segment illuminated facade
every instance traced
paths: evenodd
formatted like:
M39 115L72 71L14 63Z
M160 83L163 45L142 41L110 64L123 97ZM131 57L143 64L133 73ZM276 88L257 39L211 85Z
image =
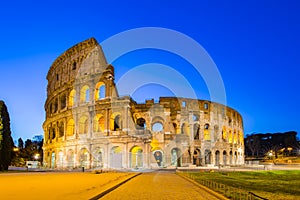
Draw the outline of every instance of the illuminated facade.
M49 168L75 168L79 167L94 168L156 168L163 167L196 166L239 165L244 164L243 124L241 115L236 111L224 105L204 100L170 97L161 97L157 103L152 100L148 100L142 104L138 104L130 96L119 96L114 81L114 67L107 63L101 47L93 37L76 45L65 52L54 61L47 75L48 84L47 91L47 99L45 103L46 119L43 125L44 133L44 165Z

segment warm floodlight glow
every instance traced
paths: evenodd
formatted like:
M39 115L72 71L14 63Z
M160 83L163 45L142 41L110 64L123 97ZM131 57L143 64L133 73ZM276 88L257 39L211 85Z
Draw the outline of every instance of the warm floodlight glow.
M34 155L34 159L38 160L40 155L40 153L39 155L38 153Z
M19 151L19 148L15 148L17 147L13 148L14 153L15 152Z

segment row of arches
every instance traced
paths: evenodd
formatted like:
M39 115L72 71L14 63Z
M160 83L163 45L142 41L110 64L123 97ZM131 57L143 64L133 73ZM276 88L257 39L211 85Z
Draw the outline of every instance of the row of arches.
M242 164L242 158L243 156L241 152L237 151L215 150L212 154L211 150L207 149L202 153L200 149L195 149L191 156L189 150L182 151L182 149L175 147L166 152L159 148L154 150L149 155L141 146L135 145L127 152L120 146L113 146L106 152L103 147L97 147L90 153L87 148L84 147L79 150L77 156L73 149L69 149L65 151L61 150L57 152L48 152L46 162L48 165L47 167L69 168L80 167L95 168L99 167L110 168L142 168L147 167L147 162L150 161L155 163L157 167L164 167L169 166L180 167L188 163L192 162L193 165L199 166L214 165L212 166L231 165L235 165Z
M95 101L100 100L106 97L106 88L104 83L102 82L98 82L95 87L94 91L92 94L94 95L94 99ZM82 86L79 92L79 102L81 103L85 103L90 102L91 94L90 87L87 85L83 85L85 86ZM69 106L71 107L75 106L78 101L77 91L74 89L73 88L69 94Z
M193 164L197 166L206 165L211 165L211 164L216 166L225 165L234 165L241 164L239 160L240 159L242 155L240 152L234 151L235 152L231 151L228 154L226 150L222 150L224 151L216 150L213 157L211 150L206 149L204 153L204 158L199 149L195 149L193 155ZM214 157L214 161L213 159Z
M106 122L103 114L97 114L93 119L91 124L89 120L89 117L85 115L80 116L78 120L78 127L75 126L75 120L72 118L67 121L65 126L65 121L63 120L53 123L49 124L46 131L47 134L46 139L51 140L57 137L64 137L66 132L66 136L73 136L77 130L79 134L86 134L90 132L90 127L92 127L92 132L104 132L105 130L105 124ZM120 113L114 113L111 115L110 122L110 129L111 131L115 131L120 130L122 126L121 115Z
M216 125L212 128L211 128L209 123L204 124L203 127L203 135L201 138L200 133L200 124L198 123L194 123L193 128L193 132L191 135L189 125L187 122L183 122L181 125L180 129L178 128L176 123L173 123L173 127L176 133L179 133L189 135L195 140L201 140L199 139L208 140L206 141L212 140L211 130L212 132L213 130L213 136L214 140L221 139L226 142L237 144L241 144L243 141L243 136L241 132L242 131L236 131L235 128L233 132L230 128L227 132L225 126L223 126L221 135L220 133L219 135L220 130L218 125ZM159 132L164 131L164 121L162 120L156 120L156 121L152 123L151 131L155 132ZM141 129L146 129L146 120L143 118L140 118L136 119L136 126L138 130Z
M169 152L171 160L166 158L170 158L165 156L163 151L159 149L153 151L149 154L145 153L141 146L133 146L128 152L124 152L120 146L114 146L108 151L110 152L105 152L104 148L98 147L93 152L89 152L87 148L81 148L77 155L73 149L69 149L65 151L61 150L57 152L53 151L47 153L45 161L45 165L50 168L74 168L78 167L95 168L99 167L120 168L126 167L131 168L142 168L147 167L147 156L151 156L150 160L154 160L158 167L163 167L168 160L168 165L175 166L182 166L181 150L178 148L174 148ZM126 155L128 159L128 163L122 163Z
M89 86L87 85L83 85L85 86L82 86L78 95L75 89L72 89L68 95L64 93L58 97L54 98L49 104L48 111L47 113L51 114L56 113L60 110L66 109L67 105L70 107L76 106L77 102L83 103L87 103L90 102L91 96L91 91ZM102 82L98 82L95 87L93 95L94 95L94 100L97 101L105 98L106 96L106 87L104 83Z

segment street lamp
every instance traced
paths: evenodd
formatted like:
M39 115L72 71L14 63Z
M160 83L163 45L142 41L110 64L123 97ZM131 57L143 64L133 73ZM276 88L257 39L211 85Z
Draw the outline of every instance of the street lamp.
M39 159L40 154L37 153L34 155L34 159L37 160Z
M14 152L18 152L19 150L19 148L15 147L13 149Z
M289 147L287 149L289 152L289 157L291 154L291 150L292 152L293 148Z

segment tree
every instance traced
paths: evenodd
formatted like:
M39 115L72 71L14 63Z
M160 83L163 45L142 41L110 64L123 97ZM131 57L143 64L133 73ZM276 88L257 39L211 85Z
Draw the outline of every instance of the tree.
M21 151L24 147L24 143L21 137L20 139L19 137L18 142L18 147Z
M10 120L8 111L4 101L0 101L0 169L1 171L6 170L8 170L8 168L11 162L12 156L12 151L13 145L14 147L12 136L11 138Z
M245 143L246 153L249 157L250 154L253 158L254 157L256 152L256 156L258 156L258 152L260 147L260 142L259 137L258 135L253 133L254 134L249 135L248 134L246 138L245 139Z

